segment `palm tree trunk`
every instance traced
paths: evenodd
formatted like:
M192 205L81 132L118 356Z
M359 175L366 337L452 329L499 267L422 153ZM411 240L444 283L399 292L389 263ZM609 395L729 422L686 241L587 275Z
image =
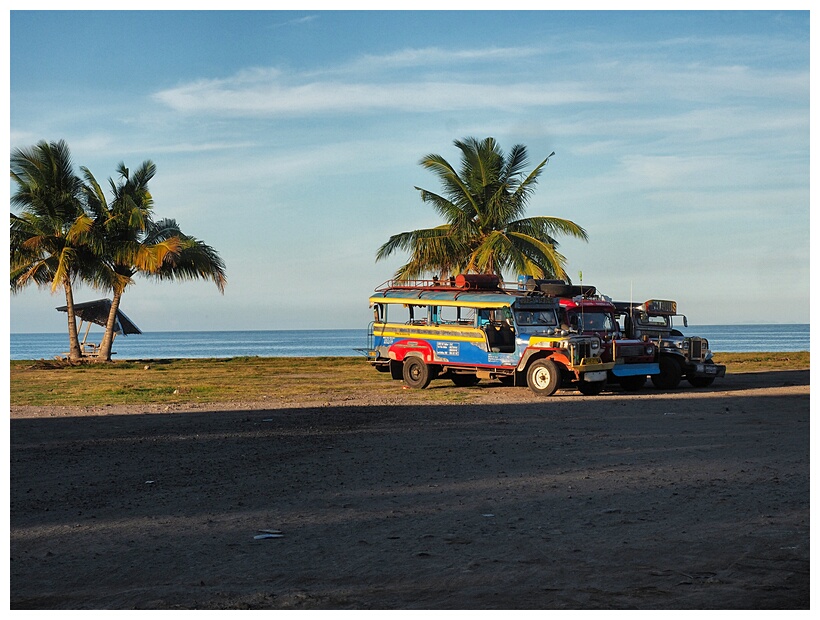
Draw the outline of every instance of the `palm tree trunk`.
M68 319L69 351L69 359L74 360L78 360L82 359L82 351L79 342L73 298L73 292L70 280L67 277L64 284L66 299L66 304Z
M114 339L116 322L116 316L123 291L115 289L113 293L113 298L103 337L99 349L97 361L111 362L111 351Z

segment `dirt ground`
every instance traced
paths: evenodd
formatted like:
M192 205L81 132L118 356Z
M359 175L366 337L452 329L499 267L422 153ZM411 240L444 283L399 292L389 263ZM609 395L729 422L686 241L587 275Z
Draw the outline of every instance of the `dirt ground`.
M428 389L482 391L477 405L407 405L399 382L391 402L373 402L365 393L338 403L318 395L315 403L218 407L107 407L99 410L12 408L10 426L10 605L14 609L809 609L809 563L809 371L731 374L708 389L660 392L650 387L634 394L614 390L593 398L563 391L546 400L496 383L461 389L439 380Z

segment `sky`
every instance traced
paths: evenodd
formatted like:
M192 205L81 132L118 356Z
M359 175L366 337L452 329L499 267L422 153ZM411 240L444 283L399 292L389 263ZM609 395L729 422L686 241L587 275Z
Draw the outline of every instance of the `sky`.
M675 299L691 325L810 322L810 20L808 11L569 11L217 11L14 11L9 12L10 151L46 141L66 140L76 167L85 166L105 184L121 161L132 170L150 158L158 168L151 186L157 217L174 217L185 232L213 246L226 262L228 282L223 296L211 282L171 283L138 278L123 296L121 308L143 331L366 328L371 317L367 297L409 258L403 252L376 263L375 252L393 234L443 223L431 207L421 201L416 186L438 192L437 178L418 164L421 158L434 152L459 165L455 139L494 137L506 153L516 144L526 145L532 170L554 150L528 206L527 216L546 215L570 219L588 231L588 242L558 237L570 277L619 300ZM9 297L10 333L65 331L64 294L33 288ZM82 288L74 294L77 302L107 297L105 292Z

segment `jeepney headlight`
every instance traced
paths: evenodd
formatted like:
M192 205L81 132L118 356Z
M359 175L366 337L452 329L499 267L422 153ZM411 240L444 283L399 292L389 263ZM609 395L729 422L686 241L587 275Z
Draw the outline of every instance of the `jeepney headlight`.
M596 338L594 339L593 339L590 345L591 351L595 351L599 350L600 346L600 341Z
M647 355L652 355L654 352L654 346L651 344L649 344L645 347L645 351Z

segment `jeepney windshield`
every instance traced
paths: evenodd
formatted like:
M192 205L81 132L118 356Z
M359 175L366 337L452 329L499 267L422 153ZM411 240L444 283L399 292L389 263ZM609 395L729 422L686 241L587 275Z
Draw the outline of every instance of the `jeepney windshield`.
M555 310L528 310L522 311L520 310L515 312L515 318L517 326L526 327L530 326L547 327L556 327L558 323Z
M663 328L663 327L671 327L671 320L669 317L660 315L649 315L643 312L640 316L640 323L646 326Z
M611 333L618 330L611 313L607 312L592 311L585 308L583 312L573 312L570 316L570 326L580 332L602 332Z

